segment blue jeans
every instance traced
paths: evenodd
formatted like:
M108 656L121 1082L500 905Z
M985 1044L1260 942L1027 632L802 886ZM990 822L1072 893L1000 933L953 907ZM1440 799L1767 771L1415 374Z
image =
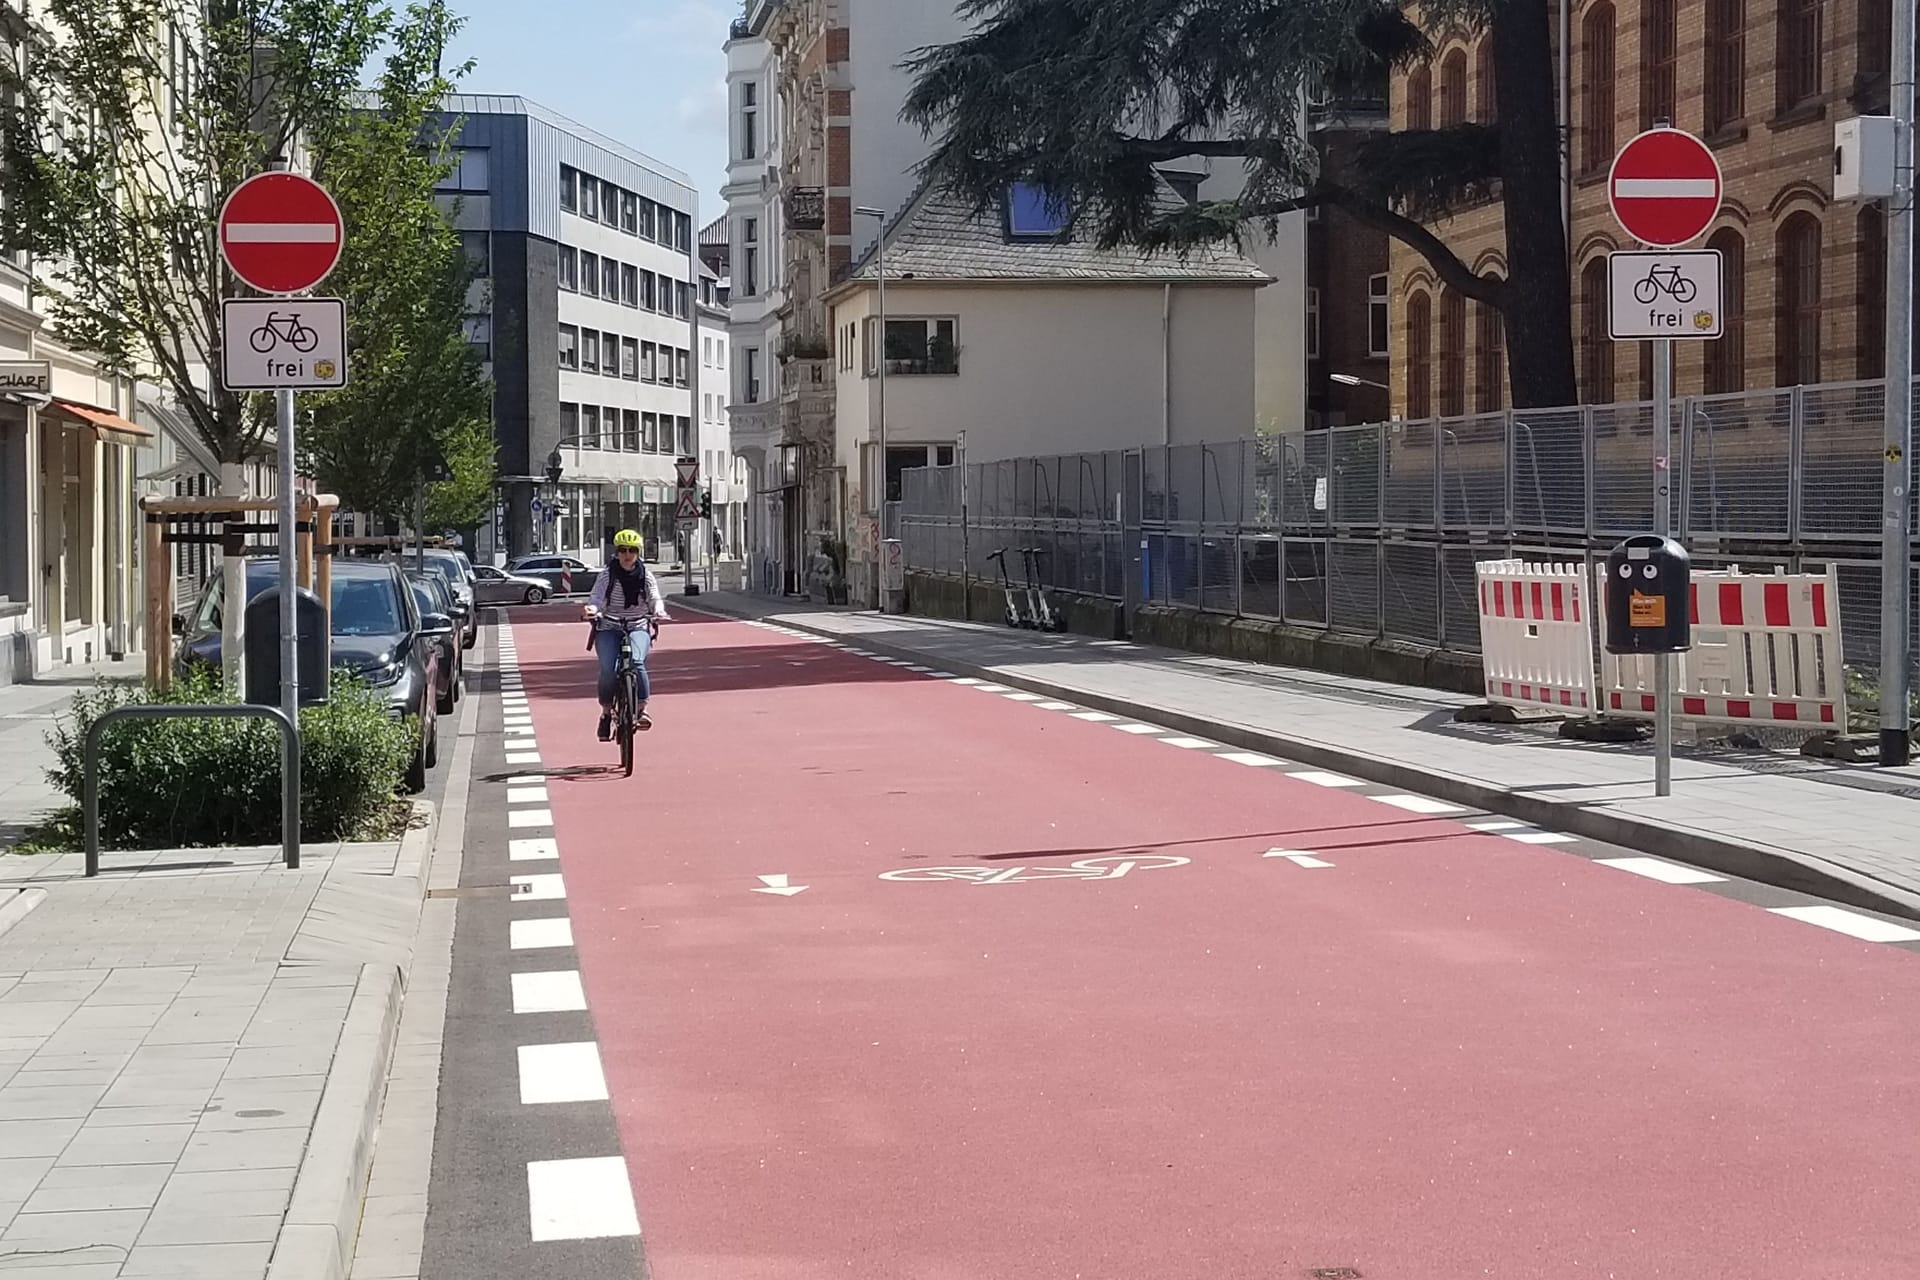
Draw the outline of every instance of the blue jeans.
M619 631L600 628L595 631L595 647L599 663L598 682L598 699L602 710L611 710L615 699L616 671L621 651L622 637ZM631 634L637 673L638 698L644 704L650 697L649 680L645 664L653 640L645 624L636 624Z

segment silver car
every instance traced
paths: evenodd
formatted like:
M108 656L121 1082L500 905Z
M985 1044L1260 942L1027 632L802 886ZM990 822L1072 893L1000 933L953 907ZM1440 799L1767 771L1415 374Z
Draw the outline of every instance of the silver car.
M508 572L514 575L543 581L550 595L585 594L591 590L598 570L573 557L556 554L522 557L508 565Z
M489 565L479 565L474 568L472 586L477 604L541 604L553 594L550 584L541 578L511 573Z

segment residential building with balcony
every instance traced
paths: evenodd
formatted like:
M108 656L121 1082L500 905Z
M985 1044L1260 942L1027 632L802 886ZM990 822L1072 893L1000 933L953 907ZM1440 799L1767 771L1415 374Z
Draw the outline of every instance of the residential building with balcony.
M699 271L695 240L697 196L686 175L522 97L457 94L446 103L446 120L459 123L454 167L442 191L478 272L469 304L469 339L481 347L494 382L499 474L494 520L480 531L478 553L493 560L550 551L598 562L612 530L631 526L643 532L649 560L670 561L674 554L675 459L701 453ZM549 456L559 453L562 477L556 486L547 477Z
M884 500L899 502L905 469L968 461L1244 438L1254 418L1256 397L1256 299L1274 280L1254 259L1218 246L1187 256L1100 248L1084 235L1065 233L1063 217L1031 188L1015 187L999 209L977 218L965 202L924 189L889 227L885 244L885 315L882 335L879 251L865 252L846 281L829 291L838 472L845 478L847 511L872 510L881 487L880 426L885 422ZM871 563L874 544L855 539L851 563ZM857 592L871 584L871 572L848 571Z

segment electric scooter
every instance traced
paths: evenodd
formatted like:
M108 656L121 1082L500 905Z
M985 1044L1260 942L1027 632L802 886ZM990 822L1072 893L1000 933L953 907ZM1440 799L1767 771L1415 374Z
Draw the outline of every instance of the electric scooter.
M1007 548L1002 547L989 554L988 558L997 564L1005 602L1007 623L1010 627L1021 628L1029 627L1031 623L1021 615L1014 589L1005 561Z
M1026 572L1026 586L1031 624L1034 629L1049 631L1062 630L1062 620L1052 609L1044 591L1038 580L1037 564L1045 549L1037 547L1021 548Z

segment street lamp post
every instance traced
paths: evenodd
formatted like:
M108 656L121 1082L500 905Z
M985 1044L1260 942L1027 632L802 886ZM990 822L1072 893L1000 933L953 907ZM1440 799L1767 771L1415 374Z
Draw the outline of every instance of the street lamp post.
M877 239L877 286L878 332L877 344L878 450L876 497L879 537L883 546L889 535L887 516L887 490L888 486L886 376L887 353L885 281L886 277L885 248L886 215L883 209L863 206L855 209L855 215L874 218L879 228ZM875 605L881 612L885 611L881 565L875 562Z

